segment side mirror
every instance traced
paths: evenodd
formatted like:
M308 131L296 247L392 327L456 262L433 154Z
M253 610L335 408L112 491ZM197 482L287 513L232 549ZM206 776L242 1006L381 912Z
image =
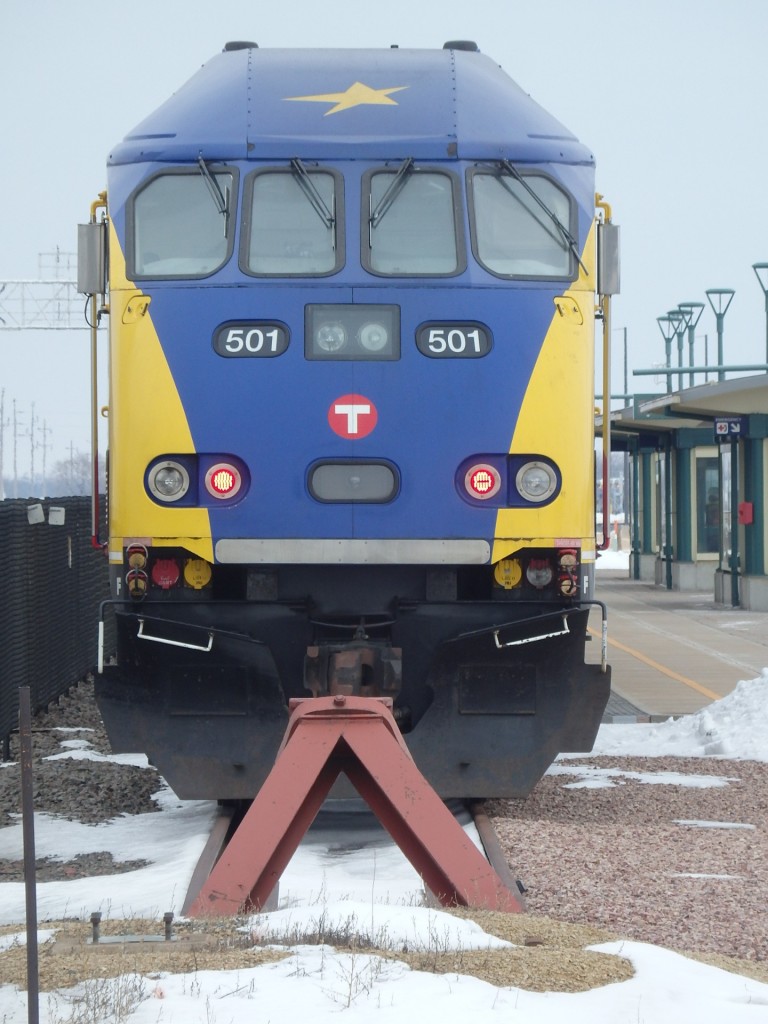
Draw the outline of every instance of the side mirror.
M105 294L107 285L106 278L106 221L78 224L78 257L77 292L88 295Z
M619 239L620 230L618 225L608 222L597 223L597 293L601 295L615 295L620 293L620 262Z

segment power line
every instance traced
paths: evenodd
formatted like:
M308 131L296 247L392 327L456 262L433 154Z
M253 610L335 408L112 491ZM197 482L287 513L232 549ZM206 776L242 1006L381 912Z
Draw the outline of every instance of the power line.
M82 296L77 292L76 275L77 255L72 253L62 253L58 248L52 253L38 254L39 278L34 280L19 279L0 281L0 330L18 330L35 329L39 330L88 329L83 314Z

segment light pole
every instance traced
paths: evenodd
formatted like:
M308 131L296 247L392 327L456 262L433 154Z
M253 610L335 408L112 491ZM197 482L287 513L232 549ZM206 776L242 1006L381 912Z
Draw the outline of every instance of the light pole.
M695 366L694 353L695 330L704 309L704 303L695 301L693 302L681 302L678 306L684 316L688 334L689 356L689 367ZM689 383L691 387L694 384L693 373L689 374Z
M723 324L724 318L735 293L733 289L706 289L706 295L716 317L718 344L718 381L725 380L725 373L722 368L724 363L723 354Z
M673 324L674 332L677 339L678 361L678 366L682 371L683 361L683 353L686 324L685 316L679 307L668 311L668 315ZM682 372L678 374L678 391L682 391L683 387L683 376Z
M764 294L765 301L766 323L766 362L768 365L768 263L754 263L753 267L759 283Z
M675 332L675 326L672 318L668 315L657 317L657 322L665 341L666 361L666 367L668 371L671 367L671 342ZM667 393L672 392L671 373L666 373L666 387Z

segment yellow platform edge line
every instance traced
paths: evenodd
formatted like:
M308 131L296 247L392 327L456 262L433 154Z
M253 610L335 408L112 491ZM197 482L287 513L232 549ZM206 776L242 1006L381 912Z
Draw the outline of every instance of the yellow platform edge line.
M634 649L616 640L608 637L608 645L613 646L634 657L659 672L713 700L720 700L724 695L715 692L689 678L675 672ZM600 635L589 627L588 632L596 638L600 640Z

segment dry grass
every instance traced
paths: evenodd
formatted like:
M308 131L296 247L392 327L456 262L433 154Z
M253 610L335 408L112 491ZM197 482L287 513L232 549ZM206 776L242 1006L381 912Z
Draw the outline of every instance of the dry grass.
M409 952L371 948L347 936L346 944L335 946L341 953L376 954L406 963L415 971L470 975L501 987L519 987L532 991L578 992L629 979L634 971L627 959L587 950L587 946L618 940L617 935L590 925L570 924L537 916L459 910L449 912L475 921L489 933L515 944L515 949L457 951L444 948L438 935L429 941L426 948ZM238 930L243 922L232 919L176 923L173 942L156 941L90 944L91 926L84 922L63 921L46 923L45 928L56 929L56 940L40 945L40 992L50 993L99 979L154 979L161 973L190 974L205 970L241 970L284 959L286 953L254 945L251 937ZM26 989L26 947L17 944L0 954L0 982ZM715 966L768 983L768 965L711 955L695 957ZM102 922L102 936L163 934L162 922L134 920ZM86 990L91 1001L136 991L137 982L122 981L120 986L107 989L92 985ZM1 935L20 930L15 927L4 927ZM326 941L333 936L315 935L315 941ZM290 936L295 941L313 936Z

